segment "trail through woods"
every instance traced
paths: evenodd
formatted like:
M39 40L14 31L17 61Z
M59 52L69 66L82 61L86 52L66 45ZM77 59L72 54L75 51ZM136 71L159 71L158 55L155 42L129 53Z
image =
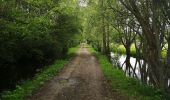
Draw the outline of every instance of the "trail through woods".
M120 94L112 91L111 91L110 87L105 79L99 64L97 60L93 55L89 53L88 49L82 46L78 49L76 56L72 58L68 64L64 66L63 70L51 80L47 81L43 86L30 97L28 97L28 100L127 100L128 98L124 99L126 98L117 94Z

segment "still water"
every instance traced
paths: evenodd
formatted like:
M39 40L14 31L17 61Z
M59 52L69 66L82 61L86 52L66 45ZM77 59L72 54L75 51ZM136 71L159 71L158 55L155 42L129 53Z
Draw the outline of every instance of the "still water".
M123 70L124 72L126 69L126 64L124 64L124 63L126 59L126 55L114 54L112 51L111 53L111 60L115 66L117 66ZM135 68L135 72L137 76L137 78L141 79L141 75L140 71L139 62L136 62L136 58L132 57L131 56L130 61L131 65L134 70ZM143 60L140 60L140 64L142 65L143 64ZM134 72L131 68L130 71L132 75ZM126 73L127 76L130 76L128 75L130 74ZM135 67L136 64L136 69Z
M126 76L134 77L133 74L134 76L134 71L137 77L136 78L140 80L141 80L141 70L140 72L141 68L140 70L140 65L143 66L144 62L141 58L139 61L140 62L137 62L137 58L131 57L130 58L130 63L132 67L130 70L130 74L131 72L130 76L129 73L126 73ZM126 55L122 55L111 52L110 54L111 58L112 64L118 68L123 70L125 73L126 69L126 64L124 63L126 59ZM147 78L147 82L149 85L149 75ZM168 79L168 84L170 87L170 79ZM146 72L148 68L147 64L146 63Z

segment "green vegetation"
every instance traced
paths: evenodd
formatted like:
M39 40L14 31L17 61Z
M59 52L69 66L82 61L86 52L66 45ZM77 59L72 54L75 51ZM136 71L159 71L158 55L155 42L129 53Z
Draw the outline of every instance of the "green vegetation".
M42 70L40 73L36 74L34 78L30 80L25 81L21 86L17 86L15 90L13 91L9 91L2 93L2 99L5 100L24 100L25 97L31 95L32 92L36 90L41 86L43 85L45 81L51 79L52 77L52 76L56 75L57 72L62 68L65 63L67 63L67 61L65 60L60 60L56 61L53 65L48 66L43 69Z
M45 66L48 66L55 62L73 55L77 48L68 49L77 45L83 41L84 42L92 45L92 47L106 55L109 55L111 50L112 51L123 54L126 54L126 58L125 62L127 71L132 69L130 60L131 56L138 58L143 58L142 62L138 59L136 59L136 65L140 64L141 82L146 83L149 76L149 82L153 87L158 88L170 94L170 87L168 83L170 74L170 13L170 0L0 0L0 81L0 93L4 91L16 89L16 85L20 84L24 81L29 79L37 75L38 70L43 70ZM122 81L117 81L125 88L130 89L133 82L138 84L134 86L136 93L128 93L134 95L143 94L145 87L140 87L140 82L129 78L122 78ZM160 97L158 92L156 96L157 91L149 94L150 90L146 85L146 92L148 98L153 95L153 98ZM115 70L110 68L107 73L110 73ZM98 58L106 59L101 54ZM124 77L118 74L116 74L114 80L119 76ZM100 62L107 65L106 60ZM130 84L128 88L123 82L126 84ZM139 85L139 90L135 88ZM17 86L18 89L22 88ZM106 71L105 68L102 70ZM128 80L132 82L127 82Z
M119 54L126 54L126 50L124 46L120 44L114 44L112 43L110 47L111 48L111 52L112 51ZM130 49L131 50L130 55L133 57L139 57L136 55L136 51L135 46L133 43ZM161 54L163 58L166 58L167 54L167 51L166 50L162 50Z
M145 85L143 84L138 80L133 78L127 77L126 76L123 71L118 69L111 64L106 56L101 54L102 53L97 52L91 47L89 47L89 51L98 57L100 63L105 76L108 81L112 87L113 91L115 91L119 92L123 95L126 95L133 98L140 100L167 100L166 95L162 92L161 91L150 86Z
M167 51L166 50L162 50L161 54L162 56L162 58L166 58L167 56Z
M45 81L50 80L53 76L57 74L68 61L69 60L56 60L55 63L49 66L44 67L44 68L31 79L26 81L21 85L16 87L17 88L13 91L6 91L2 93L2 100L25 100L26 97L31 95L33 92L34 91L35 91L41 87L39 86L42 86L43 85ZM79 48L77 47L72 47L74 48L69 48L68 52L68 56L70 57L74 55L75 55L76 51Z
M69 48L68 53L67 52L68 57L70 57L74 56L76 52L80 46L75 47Z
M126 54L126 50L124 46L119 44L114 44L112 43L110 47L112 49L110 50L116 53L122 54ZM135 45L133 43L130 49L132 51L130 52L131 56L136 57L136 52Z
M78 5L76 0L61 0L0 0L0 44L1 42L0 49L0 81L1 79L0 92L6 90L15 89L16 85L21 83L20 81L28 79L34 76L38 72L36 71L52 63L57 59L61 59L66 57L67 55L68 48L78 45L81 37L79 33L80 33L80 27L81 27L79 18L78 14L79 10L77 9Z
M170 66L170 36L169 32L170 28L170 17L169 13L170 5L170 0L90 0L90 3L86 0L82 0L87 2L87 6L83 9L85 13L84 18L83 31L83 35L87 43L92 45L97 51L101 51L104 54L109 55L110 51L115 51L119 53L126 54L126 59L124 64L126 65L126 71L134 70L136 69L131 68L131 64L130 60L131 56L137 57L136 62L139 62L141 67L139 68L141 75L141 82L147 83L147 77L149 77L149 84L151 84L155 87L160 88L170 94L170 91L168 81L170 74L169 70ZM119 44L112 47L109 47L111 43L116 43ZM141 57L144 63L143 64L139 61ZM136 49L132 48L134 43ZM118 45L125 45L123 47Z

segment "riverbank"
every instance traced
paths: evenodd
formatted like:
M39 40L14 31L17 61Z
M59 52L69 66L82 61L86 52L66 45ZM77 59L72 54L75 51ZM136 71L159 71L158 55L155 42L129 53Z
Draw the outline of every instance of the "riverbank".
M125 55L126 54L126 50L124 46L120 44L111 43L113 44L110 45L111 51L112 52ZM132 44L131 48L129 49L131 50L130 55L133 57L138 58L142 58L142 55L140 56L136 54L135 44ZM162 58L166 58L167 54L167 51L166 50L162 50L162 54L161 52L162 56Z
M89 51L93 53L93 54L97 56L102 67L102 69L106 78L110 84L112 88L113 91L117 91L121 93L122 94L130 96L132 99L142 100L169 100L170 98L167 97L165 93L158 89L156 89L153 87L143 84L138 80L133 78L127 77L126 76L122 70L117 69L117 67L112 65L109 61L107 57L104 55L100 54L100 53L95 51L93 48L89 47Z

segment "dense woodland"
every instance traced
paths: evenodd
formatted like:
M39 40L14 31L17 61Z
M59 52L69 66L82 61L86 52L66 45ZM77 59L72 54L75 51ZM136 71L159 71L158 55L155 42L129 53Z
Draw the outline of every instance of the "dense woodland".
M46 65L51 64L56 59L60 59L65 57L67 52L68 48L79 44L79 38L78 33L80 33L80 23L78 15L80 11L76 10L78 6L77 2L69 0L70 1L64 0L0 0L0 43L1 41L0 48L0 90L14 88L16 84L20 84L24 80L31 77L43 67Z
M170 0L1 0L0 3L0 71L0 81L0 90L15 88L15 85L21 83L26 79L31 77L46 65L51 64L56 59L66 58L66 54L69 47L77 46L81 42L86 42L91 45L97 50L110 57L110 52L118 45L123 45L126 50L126 58L125 62L126 66L126 72L136 78L136 73L130 73L130 70L134 71L136 69L132 67L130 62L131 52L131 46L135 45L135 57L139 60L135 61L140 64L141 82L148 85L158 88L168 93L170 92L170 87L168 82L170 81L170 31L169 33L170 25ZM140 58L144 61L141 65Z

